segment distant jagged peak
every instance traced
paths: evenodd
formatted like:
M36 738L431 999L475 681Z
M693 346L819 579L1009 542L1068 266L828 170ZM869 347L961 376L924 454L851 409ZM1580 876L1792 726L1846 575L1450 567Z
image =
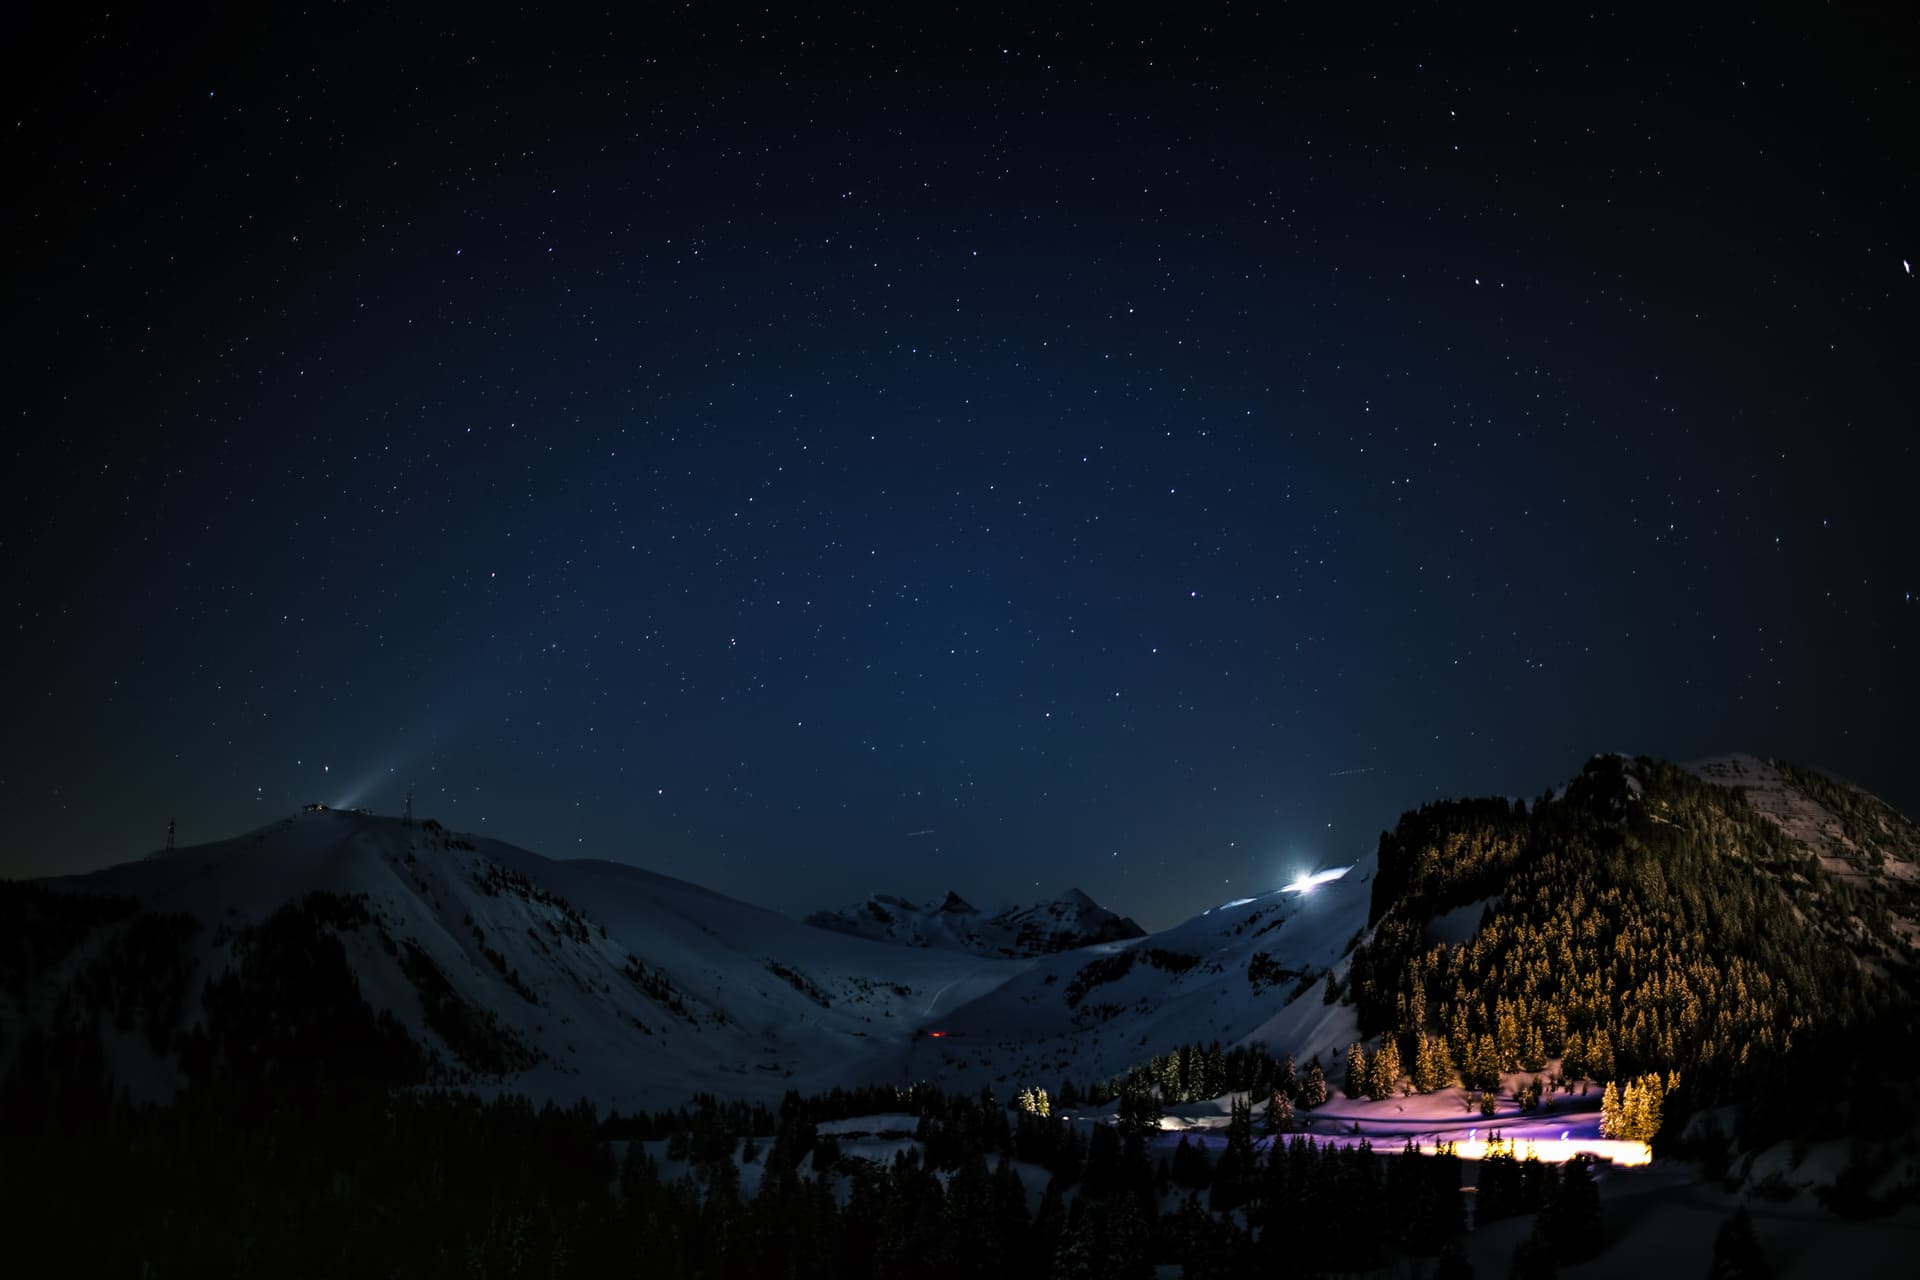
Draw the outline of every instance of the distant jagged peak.
M1076 886L1048 902L1025 908L1011 908L995 916L992 923L1013 932L1015 940L1012 954L1031 955L1047 954L1100 943L1118 942L1145 936L1146 931L1134 921L1105 908Z
M977 909L959 896L957 892L949 890L945 898L938 909L941 914L977 914Z
M901 945L956 950L985 956L1029 958L1101 943L1115 942L1145 936L1145 930L1130 919L1106 909L1079 888L1073 888L1046 902L1005 908L989 917L951 889L937 906L921 906L898 896L876 894L848 908L815 912L805 922L823 929Z

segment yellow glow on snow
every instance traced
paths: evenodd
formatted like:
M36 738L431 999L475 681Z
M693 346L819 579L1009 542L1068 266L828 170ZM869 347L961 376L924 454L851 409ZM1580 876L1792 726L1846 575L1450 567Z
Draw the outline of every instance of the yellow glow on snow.
M1580 1139L1500 1139L1497 1144L1521 1161L1535 1155L1541 1162L1559 1164L1582 1153L1603 1157L1618 1166L1637 1166L1651 1163L1651 1153L1647 1144L1635 1141L1584 1138ZM1463 1159L1478 1160L1486 1156L1490 1145L1486 1140L1476 1138L1452 1143L1453 1153ZM1375 1147L1376 1151L1388 1151L1389 1139L1382 1139ZM1425 1143L1417 1145L1422 1152L1431 1153L1437 1148Z

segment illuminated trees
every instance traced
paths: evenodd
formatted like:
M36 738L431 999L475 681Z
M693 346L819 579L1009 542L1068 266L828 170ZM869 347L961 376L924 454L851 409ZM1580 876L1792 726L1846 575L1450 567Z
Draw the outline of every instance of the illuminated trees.
M1262 1126L1263 1133L1270 1137L1283 1133L1291 1132L1294 1126L1293 1106L1286 1092L1276 1087L1272 1092L1263 1111Z
M1471 1043L1461 1070L1462 1081L1470 1088L1484 1090L1498 1090L1503 1066L1493 1036L1482 1034Z
M1602 1103L1601 1132L1603 1137L1626 1141L1650 1142L1661 1126L1665 1097L1668 1087L1657 1071L1627 1082L1623 1090L1617 1082L1608 1082ZM1673 1082L1677 1087L1678 1077L1673 1076Z
M1401 1074L1400 1056L1395 1040L1389 1036L1367 1065L1367 1092L1369 1097L1378 1100L1392 1097Z
M1455 1077L1455 1069L1444 1038L1426 1035L1423 1031L1418 1040L1412 1083L1417 1092L1428 1093L1451 1086Z
M1672 765L1598 758L1561 795L1522 809L1503 801L1447 801L1407 814L1381 841L1368 936L1346 970L1363 1035L1384 1032L1407 1056L1415 1089L1439 1088L1446 1074L1437 1069L1425 1040L1439 1036L1469 1089L1496 1090L1507 1071L1543 1072L1560 1056L1560 1080L1619 1080L1621 1131L1647 1135L1659 1128L1655 1103L1676 1106L1670 1083L1654 1090L1644 1076L1687 1071L1690 1098L1728 1099L1757 1065L1807 1037L1812 1026L1843 1027L1876 1017L1885 1000L1870 973L1833 939L1861 927L1851 898L1804 858L1793 841L1733 791L1702 782ZM1458 942L1429 943L1429 922L1446 912L1476 908L1480 924ZM1628 1107L1628 1082L1642 1083Z
M1325 1104L1328 1099L1328 1089L1323 1070L1317 1056L1309 1065L1301 1086L1300 1101L1302 1108L1310 1110Z
M1621 1139L1624 1133L1624 1123L1621 1099L1617 1082L1609 1081L1604 1091L1601 1110L1600 1133L1603 1138L1612 1139Z

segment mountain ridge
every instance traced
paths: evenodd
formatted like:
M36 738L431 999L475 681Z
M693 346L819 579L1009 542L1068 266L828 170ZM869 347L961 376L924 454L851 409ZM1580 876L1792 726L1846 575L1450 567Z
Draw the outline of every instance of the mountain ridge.
M1551 906L1581 877L1598 874L1591 900L1655 886L1668 914L1784 921L1741 934L1738 977L1778 1005L1750 1026L1714 984L1725 957L1663 975L1632 1004L1654 1022L1621 1022L1611 978L1582 971L1573 1021L1585 1045L1603 1025L1621 1069L1678 1063L1663 1035L1704 1063L1723 1062L1722 1044L1780 1047L1807 1039L1795 1005L1830 987L1836 1008L1881 1009L1915 968L1920 912L1920 828L1867 793L1790 765L1732 757L1681 767L1608 756L1530 807L1500 800L1436 802L1413 811L1341 877L1236 899L1152 935L1072 889L1050 902L987 915L951 891L935 906L877 894L860 904L977 947L910 944L812 925L625 862L555 859L436 823L338 811L297 814L229 840L174 850L83 876L0 886L0 937L26 939L0 951L0 1027L44 1027L67 1037L97 1034L77 1009L107 1015L102 1052L139 1098L159 1098L193 1068L194 1028L245 1003L219 984L260 966L290 937L346 976L336 997L404 1030L439 1083L625 1108L677 1105L694 1092L767 1100L791 1089L920 1080L971 1090L1110 1078L1169 1045L1217 1041L1310 1057L1415 1028L1398 1007L1459 1010L1473 1038L1493 1036L1510 1061L1533 1060L1524 1009L1468 1006L1447 983L1526 934L1530 894ZM1726 1025L1680 1020L1689 992ZM18 1039L0 1043L0 1075L11 1068ZM1560 1027L1543 1023L1543 1041L1565 1050ZM1562 861L1547 878L1535 863L1550 853ZM1088 936L1089 920L1121 936Z
M202 990L238 961L234 938L267 925L277 913L319 894L325 905L312 933L337 939L359 992L376 1014L390 1014L443 1066L442 1082L570 1101L585 1093L610 1106L661 1105L683 1099L703 1086L748 1097L773 1097L786 1088L895 1078L899 1056L931 1002L1000 981L1018 963L900 949L809 929L785 915L628 864L597 860L553 860L500 841L450 831L438 824L330 810L302 813L226 841L177 850L82 876L39 882L40 889L136 899L147 914L191 916L203 926L185 950L184 1019L203 1016ZM459 1052L442 1027L492 1024L487 1063L535 1061L503 1075ZM165 1076L181 1050L175 1033L147 1074Z
M816 928L908 947L947 949L974 955L1029 959L1064 951L1147 936L1145 930L1130 918L1104 908L1078 887L1071 887L1047 902L1008 906L988 916L950 889L937 906L925 906L895 895L877 894L842 909L815 911L804 922Z

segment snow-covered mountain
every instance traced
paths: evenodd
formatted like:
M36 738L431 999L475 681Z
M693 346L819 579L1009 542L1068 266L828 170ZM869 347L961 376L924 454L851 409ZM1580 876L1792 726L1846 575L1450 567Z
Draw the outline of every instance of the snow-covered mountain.
M1373 861L1371 855L1335 878L1226 903L1159 934L1047 956L942 1016L914 1046L912 1075L954 1088L1052 1086L1065 1076L1083 1085L1112 1077L1174 1046L1193 1043L1262 1044L1274 1053L1295 1053L1302 1063L1318 1053L1331 1068L1333 1054L1357 1037L1353 1007L1322 998L1329 973L1342 977L1345 957L1365 928Z
M928 1018L1005 981L1029 962L894 947L807 927L795 920L638 867L597 860L555 861L505 843L393 818L332 810L302 813L236 839L164 853L83 877L43 882L48 888L133 897L150 913L187 913L205 924L192 938L184 1024L200 1017L203 987L234 963L237 934L317 891L364 903L364 911L328 912L362 994L376 1013L387 1012L448 1067L454 1080L477 1087L507 1085L533 1096L627 1109L676 1105L701 1089L725 1096L777 1098L783 1090L898 1081L912 1035ZM167 1089L179 1070L129 1035L118 1048L120 1073L150 1093ZM60 991L42 990L38 1006L0 1012L32 1020L58 1004Z
M1686 770L1707 782L1740 791L1751 806L1805 852L1826 876L1846 887L1848 899L1829 905L1847 922L1838 929L1858 957L1885 975L1912 964L1920 939L1920 826L1878 797L1849 782L1783 761L1733 753L1688 764ZM1885 922L1882 930L1857 927L1861 921L1877 916ZM1814 906L1801 894L1802 910Z
M304 812L232 840L172 851L87 876L12 887L0 897L0 934L29 940L0 956L0 1073L10 1067L26 1027L101 1038L106 1069L138 1099L166 1097L184 1077L191 1029L210 1025L210 992L252 955L265 922L304 902L300 945L337 950L354 994L411 1036L442 1081L627 1110L678 1105L697 1092L771 1101L785 1091L925 1080L965 1089L1104 1080L1182 1043L1260 1044L1275 1053L1329 1057L1358 1036L1354 1004L1323 999L1329 976L1342 988L1380 890L1372 854L1335 879L1231 902L1153 936L1074 891L1051 903L986 916L955 896L930 909L885 897L806 923L626 864L551 859L501 842L367 813ZM1809 860L1774 859L1755 874L1823 874L1820 892L1796 890L1826 936L1882 978L1904 983L1920 924L1910 886L1920 880L1920 828L1866 793L1793 766L1734 757L1694 767L1713 782L1740 788ZM1502 884L1475 882L1443 901L1401 903L1426 942L1464 943L1501 902ZM137 900L138 908L67 909L31 898L47 890Z
M360 812L304 812L232 840L171 851L83 877L41 882L46 889L136 899L144 915L107 917L60 956L50 949L20 983L0 984L0 1026L48 1025L99 999L140 919L193 918L172 931L167 965L181 971L173 996L109 997L108 1069L138 1097L165 1098L181 1082L187 1029L207 1023L210 986L252 954L263 925L300 906L304 928L335 937L360 997L412 1036L445 1082L628 1110L679 1105L697 1092L771 1101L786 1091L925 1079L1001 1087L1112 1074L1184 1040L1265 1041L1277 1051L1314 1052L1351 1036L1351 1011L1322 1004L1320 986L1366 918L1365 869L1305 896L1283 891L1223 907L1152 938L1076 891L1053 902L987 917L956 901L917 916L959 923L931 945L902 946L806 923L632 866L596 860L553 860L499 841Z
M1002 958L1031 958L1103 943L1120 942L1145 936L1145 930L1132 920L1102 907L1076 887L1052 901L1025 907L1010 907L990 916L950 891L938 906L923 906L899 897L878 895L843 910L815 912L806 922L822 929L904 946L939 948Z

